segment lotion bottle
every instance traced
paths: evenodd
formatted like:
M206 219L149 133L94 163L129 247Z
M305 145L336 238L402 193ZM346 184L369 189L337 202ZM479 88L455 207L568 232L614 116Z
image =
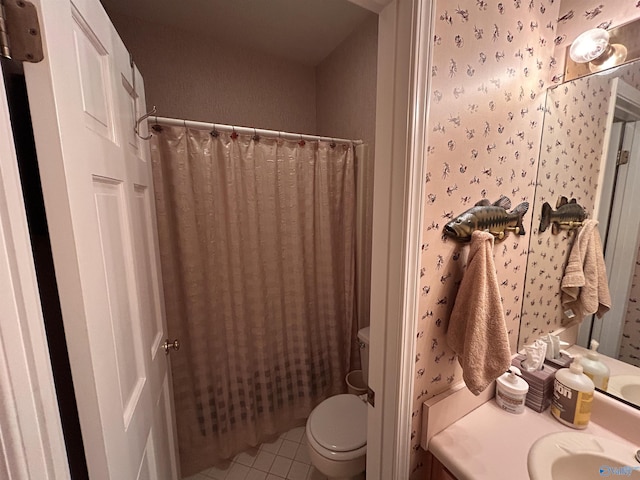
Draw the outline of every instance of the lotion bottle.
M526 398L529 387L528 383L524 379L520 377L521 372L517 367L511 366L509 370L497 379L496 384L496 403L504 410L511 413L519 414L524 411Z
M551 410L552 415L559 421L564 424L573 428L580 429L586 428L590 420L591 410L595 389L593 381L583 373L582 359L580 355L576 355L569 368L562 368L556 372Z
M592 339L590 345L590 349L582 362L584 374L591 378L596 388L603 390L607 389L610 373L609 367L605 363L600 360L600 354L597 353L597 348L599 347L599 343L594 339Z

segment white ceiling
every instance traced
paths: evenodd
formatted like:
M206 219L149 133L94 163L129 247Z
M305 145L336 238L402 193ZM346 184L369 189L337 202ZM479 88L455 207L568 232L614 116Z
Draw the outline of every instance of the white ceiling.
M108 13L115 12L152 22L171 26L224 42L236 44L309 65L317 65L355 29L366 17L372 13L346 0L101 0Z

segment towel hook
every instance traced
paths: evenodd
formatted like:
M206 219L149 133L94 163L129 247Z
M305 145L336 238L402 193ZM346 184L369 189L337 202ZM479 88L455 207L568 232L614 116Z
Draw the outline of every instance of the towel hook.
M157 113L156 106L153 106L152 110L145 114L137 120L134 129L136 135L140 138L144 140L149 140L154 135L150 134L146 136L147 137L141 135L140 132L139 127L141 123L149 117L156 114ZM156 123L157 121L157 115L156 117Z

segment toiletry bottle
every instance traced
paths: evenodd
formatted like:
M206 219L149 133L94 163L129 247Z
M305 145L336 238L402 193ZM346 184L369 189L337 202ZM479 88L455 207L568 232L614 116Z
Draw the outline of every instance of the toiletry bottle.
M591 378L596 388L607 390L610 373L608 366L600 360L600 356L597 352L597 348L599 347L599 343L595 339L591 339L591 348L582 362L584 374Z
M496 382L496 403L504 410L511 413L521 414L524 411L526 396L529 389L529 385L524 379L520 377L521 372L517 367L511 366L509 371L500 376Z
M575 355L574 359L569 368L562 368L556 372L551 410L552 415L560 422L573 428L582 429L586 428L590 419L592 405L595 387L593 381L583 373L583 368L581 364L581 355Z

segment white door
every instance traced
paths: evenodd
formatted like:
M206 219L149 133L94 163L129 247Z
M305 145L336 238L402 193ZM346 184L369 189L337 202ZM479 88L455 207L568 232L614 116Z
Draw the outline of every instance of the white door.
M167 336L160 277L154 205L148 145L134 134L134 110L145 110L143 83L138 71L133 78L129 54L97 0L36 0L45 53L44 61L24 66L67 342L89 472L91 480L176 479L177 474L171 392L167 357L162 346Z

